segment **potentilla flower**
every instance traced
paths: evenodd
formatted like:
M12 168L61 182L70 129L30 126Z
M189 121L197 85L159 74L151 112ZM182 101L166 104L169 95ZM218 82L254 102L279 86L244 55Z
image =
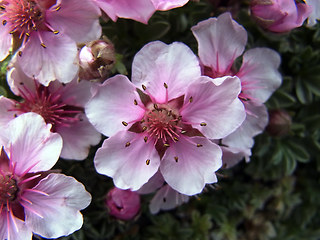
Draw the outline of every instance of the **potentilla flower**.
M155 11L159 10L162 11L166 11L174 8L181 7L186 4L190 0L111 0L113 1L105 0L93 0L113 21L117 21L118 18L124 18L131 19L147 24L149 19L153 15Z
M236 59L243 54L247 40L247 34L245 29L235 21L232 18L230 13L225 13L216 18L211 18L201 22L192 28L193 33L198 42L198 52L203 69L203 74L211 77L232 76L238 76L241 82L241 91L238 98L243 102L247 115L245 120L239 129L222 140L222 144L228 147L235 148L230 152L242 152L248 160L251 153L251 149L254 143L253 137L263 131L268 122L268 115L266 107L263 104L270 96L281 84L281 75L277 70L280 64L280 57L278 53L268 48L254 48L245 52L242 59L242 64L239 70L235 68L234 64Z
M48 87L40 84L37 80L27 77L21 70L16 62L8 72L7 79L12 91L23 99L20 101L16 101L0 96L0 118L1 116L0 126L1 126L17 116L29 112L34 112L41 115L47 123L52 125L51 131L59 133L63 139L63 148L61 154L62 158L77 160L82 160L87 157L91 145L95 145L99 143L101 136L89 122L84 112L84 106L90 97L90 88L92 83L85 81L77 82L76 78L71 83L63 84L57 81L51 82Z
M306 4L311 8L311 13L308 18L307 20L308 24L308 26L314 26L320 18L320 1L318 0L305 0Z
M298 27L302 26L303 22L308 18L312 11L309 5L308 5L303 2L299 2L295 0L252 0L250 9L253 16L262 27L270 31L279 33L286 32Z
M50 131L51 125L45 123L41 116L34 113L26 113L9 122L7 126L1 128L0 137L1 150L0 159L0 239L15 240L32 240L32 232L46 238L57 238L63 236L68 235L81 228L83 221L82 214L78 211L85 208L90 204L91 196L85 189L83 185L71 177L56 173L51 169L56 163L59 157L62 145L62 138L57 134Z
M112 188L108 193L106 197L106 205L108 209L110 215L113 216L118 219L127 221L128 220L133 219L139 213L140 209L140 195L136 192L135 192L128 190L124 190L117 188Z
M112 177L116 186L123 189L137 190L151 178L159 169L165 180L172 188L181 193L191 195L201 192L205 184L216 181L215 172L221 167L221 149L209 140L223 138L240 126L245 116L243 105L237 96L240 92L240 83L238 77L228 77L221 79L212 79L208 77L202 77L198 59L188 47L180 42L167 45L161 42L152 42L143 47L134 58L132 69L132 83L126 76L118 75L93 88L93 96L85 107L88 119L100 132L109 137L97 152L94 160L96 169L99 173Z
M80 4L78 0L49 0L45 1L27 0L0 0L0 39L0 60L3 60L9 53L12 41L16 42L21 42L21 46L17 51L19 61L24 72L31 77L35 76L43 85L48 85L50 81L57 79L65 83L70 81L76 74L78 70L77 61L77 48L76 43L88 41L99 38L101 34L101 28L99 24L100 9L90 0L82 0Z

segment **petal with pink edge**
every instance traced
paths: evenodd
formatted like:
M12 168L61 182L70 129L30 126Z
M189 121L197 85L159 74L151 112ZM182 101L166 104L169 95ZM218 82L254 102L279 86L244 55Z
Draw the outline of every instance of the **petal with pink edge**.
M280 63L281 59L279 54L273 50L266 48L254 48L246 51L243 57L243 62L241 67L239 71L236 75L240 78L243 92L245 94L255 102L262 103L266 101L277 88L281 85L282 79L281 75L278 70Z
M46 178L42 179L34 188L24 192L23 197L29 201L24 201L26 219L25 221L28 226L32 229L34 233L38 234L46 238L59 238L57 237L68 235L81 228L83 221L83 217L79 210L86 208L91 203L91 195L87 192L82 184L72 177L66 176L62 174L49 174Z
M53 29L60 31L62 34L67 35L72 39L78 43L82 43L87 41L91 41L100 38L101 34L101 27L99 23L100 9L90 0L82 0L80 5L78 0L58 0L56 4L51 7L47 12L46 19ZM59 11L54 10L59 6L60 7Z
M237 164L244 159L249 157L250 155L251 157L251 149L247 149L247 150L248 151L244 152L239 149L231 147L227 147L221 146L223 153L222 157L223 165L226 168L230 168Z
M263 132L263 131L268 123L268 115L267 108L263 105L256 105L249 102L245 104L246 112L246 118L242 125L235 131L228 136L222 139L222 143L227 146L231 148L235 148L244 152L248 152L254 146L254 141L253 137Z
M164 180L162 175L159 170L158 172L153 175L148 181L148 182L143 185L137 192L140 194L147 194L151 193L155 191L159 188L164 184Z
M165 11L169 10L173 8L181 7L186 4L189 0L151 0L157 11L158 10Z
M201 74L198 58L193 53L185 44L177 42L167 45L159 41L155 41L144 46L134 57L132 69L132 81L137 87L141 88L142 83L147 88L146 92L151 94L157 103L163 103L168 100L182 96L189 85L197 80ZM167 88L163 86L166 84Z
M243 53L247 40L247 34L245 29L235 21L232 19L231 14L228 12L221 15L217 18L211 18L207 20L201 22L191 28L192 31L198 42L198 53L202 64L208 67L212 68L213 72L215 72L217 76L228 75L235 59Z
M9 54L10 49L12 44L12 36L13 35L9 34L10 29L2 24L0 24L0 61L4 60ZM1 23L3 22L3 18L0 18Z
M22 50L22 55L18 59L22 69L27 76L36 78L41 83L47 87L50 81L57 80L61 82L66 83L70 82L74 78L78 70L77 59L77 47L74 41L65 35L59 34L55 35L51 32L40 32L43 43L46 45L46 48L42 47L39 37L35 34L31 34L29 39Z
M96 153L94 160L95 167L98 173L106 175L113 178L115 186L121 189L126 189L130 188L133 192L142 187L158 170L160 163L160 158L154 146L153 142L150 141L146 143L143 135L125 131L122 131L104 141L103 145Z
M4 239L4 240L8 239L19 240L31 240L32 238L32 230L28 228L24 222L19 219L12 216L9 211L3 210L0 213L0 239ZM9 218L9 222L7 221Z
M203 137L192 137L190 138L181 136L179 141L171 145L166 151L161 162L160 170L166 182L175 190L183 194L192 195L200 193L203 189L206 183L212 183L217 181L214 173L222 166L222 152L219 146L215 144Z
M3 96L0 96L0 127L2 128L7 124L13 119L17 116L15 116L16 112L14 111L10 111L15 108L15 103L14 101Z
M156 214L161 210L170 210L186 202L188 202L189 198L189 196L180 193L171 188L169 185L166 185L161 188L155 195L152 199L149 206L150 211L152 214Z
M54 166L58 159L62 148L62 140L59 134L50 132L51 124L46 124L40 115L33 113L25 113L9 122L6 128L0 132L0 138L6 138L8 141L5 147L5 149L9 156L11 161L16 164L15 172L19 175L23 174L25 171L30 172L45 171L50 169Z
M139 97L136 91L136 87L130 82L126 76L122 75L118 75L109 79L102 84L97 85L93 87L93 96L90 101L86 104L85 109L86 114L89 120L98 131L107 136L111 136L120 131L129 129L132 124L140 120L144 115L145 110L142 104L139 100ZM137 101L137 105L135 105L135 100ZM125 126L127 122L128 126Z
M306 0L304 1L308 4L307 5L311 6L312 11L309 17L308 18L308 26L313 26L318 22L315 20L320 19L320 1L316 0Z
M201 83L191 84L186 93L184 106L180 113L183 121L190 124L195 128L196 128L207 137L211 139L219 139L228 135L241 125L245 118L245 111L242 102L238 99L238 95L240 92L240 80L236 77L228 77L216 79L212 79L207 77L202 77L208 81ZM190 102L190 98L192 98L192 102ZM218 82L215 85L214 81Z
M85 159L88 155L91 146L97 145L100 141L102 135L90 124L88 120L84 114L78 117L81 119L79 122L72 124L72 126L64 127L60 127L56 129L56 132L59 133L63 140L63 147L61 153L61 157L66 159L81 160Z

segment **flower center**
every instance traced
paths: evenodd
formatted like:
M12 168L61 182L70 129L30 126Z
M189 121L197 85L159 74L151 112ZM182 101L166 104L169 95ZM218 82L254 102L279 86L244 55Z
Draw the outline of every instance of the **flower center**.
M61 91L60 93L59 89L54 92L50 92L49 88L39 84L36 84L36 92L34 93L26 87L25 87L19 91L24 99L22 102L17 102L14 111L18 111L24 113L29 112L33 112L37 113L43 117L46 123L52 123L52 131L55 132L57 127L63 126L64 127L69 127L75 123L81 120L79 114L83 113L83 108L66 104L65 102L66 100L62 98Z
M179 135L181 131L181 118L176 110L172 109L165 105L161 105L153 104L152 108L146 113L142 122L142 128L148 133L149 137L154 137L158 140L161 139L163 143L167 143L169 139L173 140L174 142L178 141Z
M3 174L1 171L0 178L0 206L5 205L9 202L10 202L16 199L18 191L19 190L17 184L16 180L14 179L12 175L1 175Z

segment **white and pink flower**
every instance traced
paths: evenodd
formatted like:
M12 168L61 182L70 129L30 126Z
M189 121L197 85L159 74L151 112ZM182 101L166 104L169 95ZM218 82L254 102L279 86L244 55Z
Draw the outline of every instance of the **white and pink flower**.
M240 90L240 80L236 77L229 77L218 79L201 76L201 69L197 58L187 46L178 42L168 45L158 41L147 44L136 55L133 61L132 74L132 83L126 76L118 75L93 88L93 97L84 108L89 120L100 132L109 137L97 151L94 161L96 169L99 173L112 177L116 186L122 189L138 190L159 170L168 184L178 192L188 195L200 193L206 183L212 183L217 181L215 173L221 166L221 148L209 140L224 138L240 126L245 117L244 107L238 97Z
M46 124L40 115L33 113L26 113L9 122L7 126L1 128L0 135L1 152L0 159L0 239L17 240L31 240L34 233L46 238L56 238L70 234L79 229L83 223L83 218L79 210L86 208L91 203L91 197L82 184L78 182L72 177L57 173L51 169L56 163L59 157L62 145L62 140L59 134L50 132L51 124Z
M101 33L101 28L99 24L100 9L90 0L82 0L80 4L78 0L50 0L46 1L26 0L0 0L0 40L0 60L3 60L9 53L13 41L16 43L20 41L21 45L17 51L18 59L21 65L22 70L30 77L35 77L41 83L47 86L49 82L57 79L63 83L67 83L76 75L78 70L77 59L77 48L76 43L94 40L100 37Z
M99 143L101 136L89 122L84 112L84 106L91 96L90 92L91 82L85 81L77 82L77 79L73 79L73 81L66 84L63 84L57 81L51 82L47 87L40 84L37 80L27 77L23 72L17 62L13 61L13 64L9 70L7 76L8 82L13 92L18 96L22 97L22 101L16 101L0 96L0 126L4 126L7 122L24 113L30 112L34 112L41 115L47 123L53 124L51 131L59 133L63 139L63 145L61 157L66 159L81 160L85 159L89 152L90 147Z
M273 50L266 48L254 48L247 51L243 54L244 51L247 40L247 34L244 28L231 18L231 14L227 12L221 15L217 18L211 18L201 22L191 29L198 42L198 52L204 74L211 77L236 76L241 80L241 91L239 98L245 106L246 112L246 119L241 126L233 133L222 139L222 145L233 149L228 153L234 153L239 160L245 157L248 159L251 154L251 149L254 143L253 137L262 132L268 123L268 115L266 107L263 104L280 85L282 80L281 75L278 71L280 63L280 57L278 53ZM235 60L243 53L241 69L235 69Z
M131 19L147 24L149 19L153 15L155 11L159 10L162 11L166 11L174 8L181 7L186 4L190 0L110 0L93 0L113 21L117 21L118 18L124 18Z

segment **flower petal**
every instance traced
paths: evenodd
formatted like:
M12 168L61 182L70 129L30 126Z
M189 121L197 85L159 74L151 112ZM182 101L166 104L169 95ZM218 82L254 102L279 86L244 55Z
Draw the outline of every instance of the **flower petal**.
M148 182L143 185L137 192L140 194L147 194L151 193L155 191L159 188L164 184L164 180L162 174L158 170L148 181Z
M203 189L206 183L212 183L216 181L215 172L222 166L222 153L220 147L207 139L202 137L180 137L178 142L171 144L169 148L166 151L161 162L160 170L166 182L175 190L183 194L192 195L200 193Z
M3 96L0 96L0 127L2 128L11 121L11 120L15 118L16 111L10 111L15 108L15 103L14 101Z
M202 77L208 81L201 83L196 83L191 85L188 89L185 96L185 105L180 113L182 117L182 121L192 124L193 127L196 128L207 137L211 139L219 139L228 135L241 125L245 117L244 106L238 98L238 94L240 93L240 80L236 77L229 77L214 79ZM190 98L193 98L192 102L190 102Z
M158 170L160 163L160 158L152 142L145 143L143 135L125 131L122 131L104 141L102 147L97 151L94 159L95 167L98 173L106 175L113 178L115 186L121 189L127 189L129 188L133 191L137 190L151 178ZM128 147L126 143L131 143Z
M236 75L240 78L242 85L242 90L247 96L252 97L252 101L256 101L261 103L265 102L276 89L281 85L282 79L281 75L278 70L281 61L280 56L277 52L267 48L254 48L246 51L243 57L243 62L241 67L239 71Z
M66 176L62 174L54 174L52 173L40 181L39 184L29 191L23 193L23 197L33 203L31 204L28 202L23 203L28 207L25 207L26 223L33 231L35 233L47 238L59 238L57 237L68 235L81 228L83 222L83 218L79 210L86 208L91 203L91 197L82 184L72 177ZM39 191L40 191L46 194L39 193Z
M71 126L63 127L63 126L56 129L56 132L60 134L63 140L63 147L61 153L61 157L66 159L81 160L85 159L88 155L91 146L97 145L100 142L101 136L96 130L89 122L85 115L83 113L81 117L80 116L81 121L75 123Z
M26 226L24 222L17 218L11 216L9 211L3 210L0 213L0 223L1 221L0 228L0 239L4 239L4 240L8 239L19 240L28 240L32 239L32 231ZM9 224L7 220L7 219L9 219ZM9 233L8 231L9 228Z
M156 214L161 210L170 210L186 202L188 202L189 198L189 196L180 193L171 188L169 185L165 185L167 186L164 186L159 190L158 191L152 199L149 206L150 211L152 214Z
M8 33L10 31L8 27L4 26L2 23L4 19L2 18L0 18L0 54L0 61L4 60L9 54L10 49L12 44L12 35Z
M186 4L189 0L151 0L157 11L158 10L165 11L169 10L173 8L181 7Z
M75 42L65 35L60 34L56 35L50 32L41 32L41 37L43 42L46 46L46 48L42 47L39 37L35 34L31 34L28 41L22 50L22 55L18 59L22 69L28 77L34 77L41 83L46 86L48 86L49 82L57 79L59 81L65 83L70 82L75 76L78 70L78 67L76 62L77 52L77 48Z
M312 11L309 17L308 18L308 26L313 26L318 22L315 20L320 19L320 1L316 0L306 0L304 1L308 4L307 5L311 6Z
M191 29L198 42L198 53L202 64L213 69L217 74L222 75L230 75L229 72L235 59L243 53L247 40L247 34L245 29L235 21L232 18L230 13L226 12L217 18L211 18L207 20L203 21L199 23Z
M78 0L58 0L56 4L51 7L47 12L46 19L53 29L60 31L64 35L68 35L72 39L78 43L82 43L87 41L91 41L100 38L101 34L101 27L99 23L100 9L90 0L82 0L80 5ZM60 7L58 11L54 10L59 6Z
M107 136L111 136L119 131L127 129L136 121L140 121L143 116L145 111L143 107L139 107L143 104L139 102L139 97L136 91L136 87L123 75L118 75L109 79L102 84L95 86L93 90L94 93L92 99L86 104L85 108L86 114L89 120L98 131ZM128 126L124 126L123 122L128 123ZM137 105L134 104L135 100L137 101Z
M201 73L198 59L188 47L182 43L175 42L169 45L156 41L157 42L152 42L144 46L134 57L132 69L132 81L137 87L141 87L142 84L146 86L148 94L149 92L158 103L164 103L165 101L182 96L189 85L193 82L197 81ZM168 91L168 98L167 100L166 94ZM168 88L164 87L165 82Z
M10 160L14 163L16 163L15 171L18 175L23 173L30 168L29 172L45 171L50 169L54 166L58 159L62 148L62 140L59 134L50 132L51 124L46 124L40 115L33 113L25 113L9 122L6 128L0 132L2 138L7 138L7 143L5 147L6 151L10 156Z

